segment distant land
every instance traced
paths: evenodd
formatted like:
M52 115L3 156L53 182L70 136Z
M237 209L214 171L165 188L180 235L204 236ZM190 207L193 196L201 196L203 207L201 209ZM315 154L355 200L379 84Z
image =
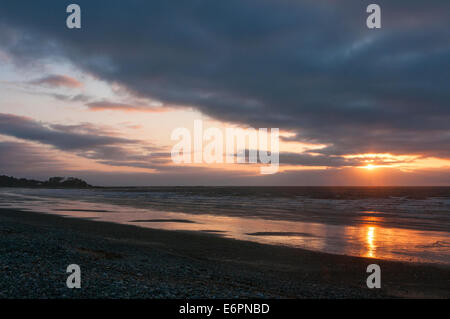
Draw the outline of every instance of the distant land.
M23 178L17 178L4 175L0 175L0 187L47 187L70 188L87 188L94 187L81 179L73 177L52 177L45 181L32 180Z

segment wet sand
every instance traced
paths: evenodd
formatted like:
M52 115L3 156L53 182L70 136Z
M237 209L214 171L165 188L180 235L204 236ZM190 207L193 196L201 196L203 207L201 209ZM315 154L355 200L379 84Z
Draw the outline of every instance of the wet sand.
M429 298L450 298L450 266L439 265L395 262L369 258L335 255L298 249L223 238L212 233L200 232L158 230L118 224L27 212L6 208L0 210L0 297L5 298L388 298L392 297ZM74 263L80 265L82 272L82 289L66 289L66 266ZM382 289L368 289L366 285L366 266L374 263L379 264L382 271Z
M351 190L369 192L351 200L315 198L314 188L309 191L309 197L297 197L303 193L303 189L294 188L296 196L280 197L263 197L269 191L270 195L285 196L286 188L260 188L252 190L245 188L225 188L223 193L232 197L225 196L216 190L207 188L200 191L195 188L174 191L163 187L160 192L144 188L132 192L114 189L71 190L63 189L0 189L0 207L21 209L49 214L123 224L155 229L207 232L214 230L216 234L224 237L270 245L281 245L332 254L384 259L393 261L450 264L450 202L448 197L428 197L413 200L414 189L406 188L392 189L392 194L409 196L391 198L386 189L358 188ZM441 187L433 191L419 189L417 194L438 196L443 194ZM157 209L162 202L169 206L167 211ZM372 191L381 191L382 198L373 197ZM327 195L330 188L319 188L323 195ZM177 211L180 207L190 212L184 213ZM202 196L205 191L209 196Z

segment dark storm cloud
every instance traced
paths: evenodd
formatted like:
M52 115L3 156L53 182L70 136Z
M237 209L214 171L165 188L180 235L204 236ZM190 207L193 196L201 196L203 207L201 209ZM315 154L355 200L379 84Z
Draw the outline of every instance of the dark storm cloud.
M150 147L146 150L133 150L132 148L113 146L103 146L99 147L96 147L94 151L80 152L77 154L84 157L95 160L99 163L112 166L121 167L129 167L151 169L162 170L166 169L166 165L171 169L173 169L171 157L171 153L160 152L155 148Z
M101 135L99 130L95 130L85 133L76 132L83 127L79 125L75 126L55 125L46 125L28 118L9 114L0 114L0 134L36 142L53 146L61 150L69 151L78 150L86 150L97 147L107 145L115 145L136 143L138 141L104 135ZM97 134L89 134L93 132Z
M112 136L114 133L102 128L97 127L91 124L65 125L47 124L35 121L31 119L14 115L0 113L0 135L9 136L32 142L36 142L50 146L106 165L157 169L159 167L171 163L170 153L161 152L159 148L152 146L147 146L140 141ZM30 149L35 150L40 148L36 144L12 143L2 143L0 150L4 159L14 163L21 163L30 156L35 159L45 157L45 153L40 151L39 156L27 149L22 145L32 145Z
M0 141L0 174L8 172L9 173L14 173L28 171L39 171L39 169L43 169L49 171L62 169L67 166L62 162L49 155L47 151L42 149L42 148L31 143L6 141Z
M189 105L219 119L247 124L257 127L278 127L296 132L298 140L330 144L322 153L326 156L347 153L375 152L412 153L450 157L450 124L450 44L450 1L378 0L382 10L382 30L368 30L365 25L367 1L290 1L286 0L172 1L136 1L78 1L82 9L82 30L65 29L65 7L70 3L65 1L1 1L0 6L0 48L15 57L17 63L24 65L31 64L39 57L67 58L79 67L103 79L120 83L137 95L159 100L172 105Z
M144 104L138 104L120 103L105 100L101 101L97 101L88 103L85 105L92 111L103 111L105 110L114 111L134 112L132 111L156 113L165 112L170 110L169 108L159 107L154 107Z
M284 165L288 165L311 166L320 167L318 166L333 167L356 166L363 165L362 159L356 158L349 159L338 156L331 156L320 154L313 154L306 152L301 153L285 152L280 152L278 155L279 160L279 164ZM250 156L250 152L247 148L244 153L234 154L235 158L241 158L244 154L245 158L244 163L252 163ZM253 150L256 157L256 161L259 163L262 163L261 159L259 155L258 150Z
M326 150L317 150L313 153L303 152L304 153L281 152L279 154L279 162L281 165L298 166L324 167L331 168L362 166L369 164L368 159L363 156L355 156L351 158L347 158L332 154L328 155ZM402 159L396 160L395 158L372 157L374 158L370 158L370 164L375 165L384 165L405 163L409 161ZM250 163L249 151L245 150L245 163ZM257 161L261 163L259 156ZM238 157L241 154L234 154ZM409 162L413 162L412 158ZM256 149L256 155L258 152Z
M340 157L335 157L319 155L311 155L307 153L300 154L292 153L280 153L279 159L281 164L311 166L341 167L344 166L356 166L361 165L361 161L354 159L347 159Z

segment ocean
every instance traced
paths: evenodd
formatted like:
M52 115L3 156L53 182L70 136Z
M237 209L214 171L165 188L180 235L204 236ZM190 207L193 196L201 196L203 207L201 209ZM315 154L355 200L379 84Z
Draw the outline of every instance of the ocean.
M135 187L122 188L60 189L28 188L0 188L0 208L16 208L33 212L62 215L71 218L83 218L160 229L204 232L213 235L268 244L283 245L328 253L423 263L450 264L450 187Z

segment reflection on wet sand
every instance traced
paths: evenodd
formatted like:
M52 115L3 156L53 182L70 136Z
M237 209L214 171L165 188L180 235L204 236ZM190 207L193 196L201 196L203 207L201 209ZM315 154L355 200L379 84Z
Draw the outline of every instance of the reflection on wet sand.
M367 245L368 247L366 256L369 257L375 257L375 253L376 247L374 243L375 233L375 227L367 227Z
M16 201L13 207L52 214L63 215L74 218L86 218L150 228L156 228L170 230L184 230L204 232L242 240L248 240L266 244L278 244L331 253L387 259L410 261L430 262L450 264L450 255L449 232L384 227L383 213L377 212L368 212L352 225L340 225L320 223L223 216L218 215L175 213L101 203L95 203L62 199L49 201L44 198L33 198L32 203L24 196L21 201ZM438 245L434 243L445 243Z
M129 221L132 223L195 223L194 221L183 219L148 219L146 220L135 220Z
M307 237L315 237L312 235L307 233L295 232L257 232L253 233L247 233L247 235L256 236L288 236Z
M377 228L380 226L376 226L382 224L383 220L383 217L373 216L368 215L370 216L365 216L362 218L363 224L366 230L366 253L362 255L365 257L370 257L375 258L377 257L376 252L377 247L376 242L376 234ZM373 214L377 214L377 212L368 212L366 213Z

